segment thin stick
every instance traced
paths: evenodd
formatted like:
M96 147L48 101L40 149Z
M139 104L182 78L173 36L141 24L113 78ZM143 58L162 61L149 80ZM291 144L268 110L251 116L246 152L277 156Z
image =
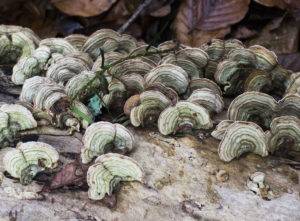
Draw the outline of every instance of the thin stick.
M144 3L139 6L139 7L126 23L118 30L119 35L120 34L124 33L124 32L128 27L139 15L152 1L153 0L145 0Z

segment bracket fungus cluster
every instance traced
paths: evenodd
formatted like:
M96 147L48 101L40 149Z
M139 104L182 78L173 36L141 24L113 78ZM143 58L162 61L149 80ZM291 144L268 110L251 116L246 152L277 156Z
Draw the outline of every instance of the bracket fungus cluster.
M121 181L138 181L143 183L145 174L141 166L135 160L123 155L133 150L135 141L132 132L120 124L102 121L124 112L126 116L116 117L113 122L121 122L125 119L135 127L154 125L162 135L173 135L177 133L187 133L194 129L208 130L213 128L213 123L221 121L214 116L220 114L227 107L222 96L236 96L229 106L226 120L220 122L211 135L220 141L218 152L220 159L228 162L248 151L265 157L270 153L287 150L300 151L300 75L283 68L278 64L276 55L262 46L255 45L247 48L238 40L219 40L215 39L199 48L193 48L171 41L164 42L157 47L147 45L126 34L121 35L112 30L102 29L89 36L76 34L63 38L50 38L41 40L29 29L13 26L0 26L0 64L17 63L13 68L12 81L18 85L23 85L19 104L0 104L0 147L6 147L14 143L16 136L23 131L50 124L56 128L65 129L70 133L76 131L84 133L80 164L86 169L79 181L85 180L89 187L89 199L99 200L112 196L119 191ZM14 177L20 179L22 184L29 184L37 173L57 166L58 154L50 145L29 141L6 153L4 161L8 172ZM91 106L92 102L98 109L105 107L110 115L98 116ZM90 118L99 121L91 124ZM75 161L73 167L77 165L79 161ZM96 96L97 102L92 101Z
M0 25L0 64L15 64L20 58L28 56L32 54L39 44L40 40L34 33L31 29L17 26L7 25Z
M39 142L28 142L26 143L22 143L17 146L18 147L7 152L3 158L4 165L7 172L12 176L20 179L21 184L27 185L31 183L36 174L47 169L52 169L56 167L58 162L59 156L58 152L50 145L45 143Z
M23 86L22 91L20 96L20 100L26 102L33 104L33 113L38 120L45 120L54 126L60 128L66 128L70 129L70 132L75 131L79 131L80 127L85 128L89 125L89 123L72 110L72 105L92 119L92 116L87 107L81 102L76 100L72 101L68 95L64 87L57 84L51 79L44 77L36 76L26 80ZM69 90L72 87L68 87Z
M88 195L90 199L95 200L99 200L103 199L106 195L110 196L119 190L121 181L138 181L144 184L144 178L145 174L142 168L136 161L131 158L119 154L113 153L109 153L100 156L95 160L95 164L89 167L87 175L87 180L89 187Z
M219 123L216 128L212 133L213 137L219 140L221 140L218 151L220 159L227 162L239 157L244 153L248 152L252 152L263 157L268 156L268 152L273 154L276 151L286 152L290 150L295 151L300 151L300 121L297 117L291 116L283 116L274 118L270 124L270 130L264 132L261 127L254 123L253 122L225 120Z
M2 147L6 147L13 143L17 136L18 132L23 130L30 129L37 127L37 123L32 114L28 109L20 105L16 104L10 104L0 103L0 150Z
M228 162L240 156L246 152L252 152L256 154L260 155L265 158L268 154L268 150L264 132L259 126L251 122L247 122L237 121L228 126L219 145L218 153L221 160Z
M236 121L251 121L259 125L265 129L269 128L272 120L276 117L283 116L294 116L300 119L300 96L296 94L291 94L284 96L281 100L277 101L271 96L267 94L259 92L245 92L237 97L232 101L228 110L228 119Z
M81 158L83 163L87 163L91 162L94 158L106 153L110 151L118 152L124 154L131 151L134 146L134 138L130 131L125 127L119 124L113 124L109 122L100 121L96 123L91 124L87 129L82 139L83 143L83 147L81 151Z

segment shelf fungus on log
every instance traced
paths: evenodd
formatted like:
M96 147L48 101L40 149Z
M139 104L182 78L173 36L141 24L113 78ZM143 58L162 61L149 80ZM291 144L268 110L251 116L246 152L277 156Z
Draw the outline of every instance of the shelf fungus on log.
M61 54L64 56L73 52L76 52L77 50L75 47L70 44L67 40L60 38L48 38L44 39L40 42L39 47L44 46L48 47L50 50L51 54L56 53Z
M285 151L291 150L296 151L300 151L300 120L297 118L293 116L281 116L283 117L278 117L273 120L270 127L270 131L267 132L266 135L268 143L269 152L273 153L278 150Z
M144 177L145 175L142 167L134 160L132 158L117 154L109 153L110 154L105 154L98 157L93 165L89 167L87 175L87 182L89 186L88 194L90 199L95 200L101 200L106 196L110 196L116 193L120 190L120 182L125 181L138 181L144 184Z
M169 87L173 89L180 95L184 93L187 89L189 83L189 79L187 73L180 67L175 65L169 64L162 64L153 69L147 74L145 76L145 80L146 86L150 85L156 82L162 83L164 86Z
M80 34L72 34L64 38L66 40L77 49L80 50L81 50L82 47L85 43L88 37L84 35Z
M300 95L296 94L290 94L288 95L287 95L280 100L278 101L277 114L278 118L280 116L290 115L288 116L294 116L300 119Z
M71 53L77 52L77 49L70 44L67 40L58 38L49 38L41 41L38 48L31 54L31 56L22 57L14 67L13 69L12 80L16 85L22 85L26 79L38 75L44 75L47 69L50 65L55 63L63 57Z
M74 76L68 80L65 86L65 88L67 95L71 98L75 97L77 95L78 100L83 101L84 101L90 98L94 95L93 91L92 91L88 88L84 90L82 90L84 86L86 86L89 82L89 81L93 79L96 75L94 72L90 71L84 71ZM99 79L95 79L91 85L92 89L93 88L97 91L99 91L100 85L101 84Z
M156 48L152 46L149 48L148 49L148 45L145 45L138 47L133 50L129 55L130 56L132 56L140 54L145 54L147 52L157 52L157 50ZM156 64L160 63L161 57L158 53L157 54L149 55L145 58L147 58L151 60Z
M108 52L104 54L104 65L110 65L115 62L116 62L124 57L124 55L118 52ZM102 70L102 56L99 56L94 63L92 69L92 71L97 72Z
M263 47L258 45L254 45L247 49L240 49L232 50L223 61L219 63L215 75L215 79L219 84L224 85L224 93L228 95L236 95L241 94L244 90L259 91L263 90L264 92L268 92L273 90L273 80L281 79L280 72L276 71L272 74L273 69L278 65L277 58L274 52L270 51ZM283 68L280 69L284 70Z
M89 64L83 59L76 58L72 57L65 57L52 64L48 69L46 75L47 77L52 79L56 82L63 85L64 84L70 79L76 75L77 75L84 71L89 71L90 69Z
M222 92L219 86L213 81L209 79L205 78L198 78L200 79L195 79L190 81L187 93L188 95L189 96L194 90L206 88L212 90L214 93L220 95L218 96L222 96Z
M110 76L114 77L119 78L122 76L130 74L139 74L144 77L144 76L154 68L156 67L156 64L149 59L141 57L139 58L138 58L126 60L112 67L107 71Z
M78 101L71 102L70 98L67 95L63 87L58 85L46 84L41 84L37 91L35 96L33 100L34 106L34 111L42 111L46 113L50 117L51 121L50 123L56 127L61 128L68 128L70 133L74 131L79 131L81 126L85 129L89 123L84 119L83 119L77 114L73 112L71 107L72 105L91 119L92 119L92 116L85 105Z
M37 89L38 89L41 84L51 84L55 85L56 83L55 81L50 78L38 76L34 76L34 77L28 79L24 82L21 93L19 98L21 102L22 101L29 102L29 103L33 103L33 99L36 94Z
M102 97L104 103L109 109L118 113L122 112L125 101L126 101L127 95L126 87L125 86L121 81L114 78L115 79L112 79L108 86L108 92L110 92Z
M261 156L265 158L268 154L268 149L267 144L266 137L263 130L256 124L251 122L237 121L229 125L219 145L218 152L220 159L226 162L229 162L235 158L239 158L242 154L248 152L252 152Z
M215 130L211 133L212 137L213 137L218 140L222 140L223 137L228 127L233 123L235 122L231 120L224 120L222 121L216 126Z
M187 101L179 101L175 106L171 106L165 109L160 115L158 121L158 128L161 134L166 135L171 134L175 134L178 132L182 133L187 132L193 129L210 129L213 125L212 121L207 110L199 104Z
M12 176L20 179L20 181L23 185L27 185L31 183L36 174L45 170L46 169L52 169L56 167L58 162L59 156L58 152L50 145L45 143L39 142L25 142L27 143L22 143L17 146L17 148L9 151L4 155L3 160L5 167L6 171Z
M136 48L137 44L137 42L135 38L125 34L121 35L114 31L110 29L102 29L93 33L87 40L83 46L82 49L83 52L90 54L90 55L94 61L98 58L97 57L101 56L101 50L105 53L113 51L119 52L123 54L127 54L129 53Z
M201 77L204 77L204 68L207 64L208 60L208 56L205 51L202 50L198 48L188 48L177 51L176 54L172 54L165 57L160 61L160 64L173 64L179 66L185 70L188 75L190 79L197 79Z
M216 71L218 63L232 50L235 49L241 49L245 48L242 42L236 39L229 40L225 41L218 39L212 39L210 43L208 44L203 44L201 47L208 55L209 58L208 63L205 68L205 77L210 79L214 79L214 75Z
M132 73L134 74L129 74L121 76L120 80L121 80L124 85L125 85L127 93L127 97L137 94L142 93L143 90L144 92L145 87L145 83L144 79L141 75Z
M198 89L192 92L192 93L188 99L187 100L198 104L206 108L210 114L211 115L218 113L219 113L223 110L224 106L224 103L222 97L217 94L215 94L212 90L205 88L201 89Z
M261 126L262 128L267 129L270 127L271 122L275 117L284 116L294 116L300 119L300 95L294 94L290 94L284 97L277 102L274 98L267 94L259 92L245 92L234 99L230 105L228 109L228 119L236 121L251 121Z
M82 139L83 143L83 147L81 151L81 159L84 164L91 162L94 158L106 153L110 151L116 152L124 154L131 151L134 146L134 138L130 131L122 125L118 124L113 124L109 122L100 121L96 123L91 124L87 129Z
M130 116L130 121L133 126L137 127L141 125L144 126L150 124L157 123L158 118L161 112L167 107L172 104L170 99L165 95L162 93L158 91L151 90L147 90L140 94L139 99L139 105L134 107L131 106L134 106L127 103L131 103L136 101L131 99L130 99L126 102L125 106L129 106L131 107Z
M30 56L37 47L40 41L39 37L35 35L31 29L18 26L6 25L0 25L0 64L14 64L22 57Z
M296 72L296 73L291 74L290 81L290 83L287 88L285 92L285 95L292 94L296 94L300 95L300 72Z
M235 98L231 103L228 109L228 119L236 121L251 121L259 125L264 128L269 128L270 125L273 118L276 116L277 104L276 100L272 97L270 95L259 92L244 92L244 93Z
M18 132L23 130L30 129L37 127L37 123L32 114L29 110L22 106L17 104L1 104L0 107L0 148L9 146L10 145L14 142Z

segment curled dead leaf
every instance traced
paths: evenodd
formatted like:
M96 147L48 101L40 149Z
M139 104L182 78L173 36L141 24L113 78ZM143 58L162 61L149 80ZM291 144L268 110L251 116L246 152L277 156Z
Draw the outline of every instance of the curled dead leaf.
M256 2L268 7L278 7L282 9L291 8L300 8L300 1L298 0L253 0L256 1Z
M172 28L176 34L177 38L183 43L193 46L198 46L209 41L212 38L221 38L225 36L230 31L229 26L236 23L244 18L248 10L248 5L250 0L219 0L211 1L205 0L201 1L189 0L185 0L180 4L179 10L173 23L172 24Z
M108 10L117 0L94 0L90 1L84 0L51 0L52 4L60 10L65 13L69 15L73 15L85 17L95 16L100 14Z

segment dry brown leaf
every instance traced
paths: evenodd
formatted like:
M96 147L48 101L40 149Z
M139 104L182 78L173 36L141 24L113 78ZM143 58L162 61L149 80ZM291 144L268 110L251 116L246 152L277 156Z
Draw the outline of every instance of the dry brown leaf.
M274 7L274 6L278 7L282 9L286 9L287 7L296 8L300 9L300 1L298 0L253 0L256 1L256 2L268 7Z
M232 24L234 24L243 19L248 10L248 5L250 0L212 0L214 1L204 0L199 1L191 0L185 0L180 4L179 10L173 23L172 28L176 34L177 37L182 43L193 46L199 46L203 43L207 42L213 38L221 38L225 36L230 30L228 27Z
M300 24L291 18L286 18L279 24L274 25L274 22L272 21L267 25L263 29L260 33L259 36L249 41L244 43L248 46L258 44L263 46L273 51L278 54L285 54L294 53L298 51L299 39L299 28ZM279 19L274 19L275 23ZM279 27L276 26L279 25Z
M300 71L300 53L295 53L291 54L284 54L278 55L278 60L279 64L283 66L285 68L289 69L293 71L298 72Z
M265 6L270 7L274 7L274 6L278 7L282 9L285 9L287 5L286 4L284 0L253 0L256 2Z
M60 10L67 14L85 17L95 16L100 14L108 10L117 0L51 0L52 4Z

